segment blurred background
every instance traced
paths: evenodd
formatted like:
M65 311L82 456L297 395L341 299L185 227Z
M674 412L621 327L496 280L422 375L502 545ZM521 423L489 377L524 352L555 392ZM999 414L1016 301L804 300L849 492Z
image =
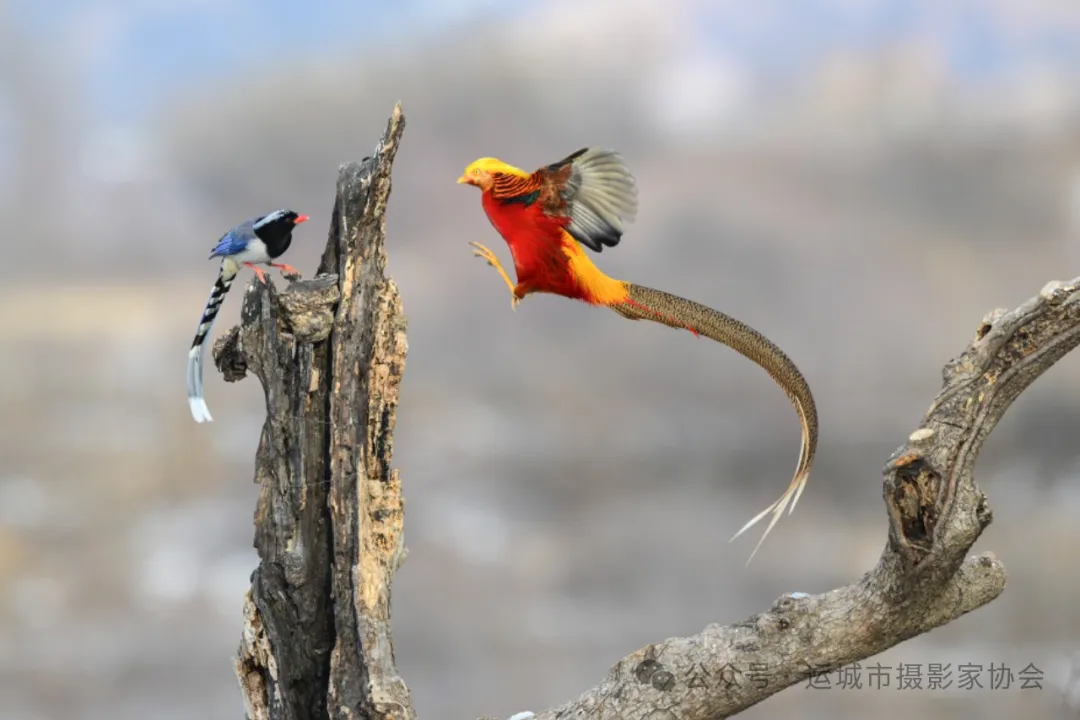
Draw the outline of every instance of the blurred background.
M232 667L252 568L253 457L265 408L257 380L228 385L207 371L211 425L195 425L184 400L184 358L217 269L207 254L229 225L285 205L312 216L285 260L311 275L324 245L339 164L369 155L399 99L409 122L395 169L388 230L391 273L403 291L410 345L396 435L396 462L405 478L407 559L393 588L397 659L422 718L502 717L567 701L601 680L616 660L646 644L745 619L788 591L818 592L855 580L875 562L886 539L880 469L930 406L945 362L965 347L986 311L1018 305L1050 281L1080 274L1080 7L1072 0L712 0L554 0L533 4L464 0L293 4L277 0L19 0L0 4L0 209L4 229L0 314L0 720L238 718L244 714ZM1080 359L1070 355L1022 396L989 440L977 469L996 519L975 549L996 551L1010 571L1008 590L990 606L875 658L884 665L981 664L983 689L927 691L888 689L787 690L739 717L984 719L1076 716L1069 664L1080 648L1080 578L1072 558L1080 545ZM639 218L620 246L597 258L605 272L711 304L761 329L796 359L816 392L823 430L817 465L796 513L782 520L748 569L744 565L760 531L729 545L730 535L785 488L799 448L797 417L765 373L726 348L555 297L532 296L512 313L503 283L466 245L476 239L509 256L481 211L478 192L453 184L468 161L490 154L530 170L588 144L620 148L642 188ZM990 665L1041 672L1043 690L991 689ZM228 298L214 337L237 321L243 285Z

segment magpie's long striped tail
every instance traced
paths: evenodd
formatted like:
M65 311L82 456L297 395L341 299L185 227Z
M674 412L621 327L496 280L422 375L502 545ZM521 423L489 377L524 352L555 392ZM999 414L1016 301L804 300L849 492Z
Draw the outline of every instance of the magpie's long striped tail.
M205 349L205 343L223 302L237 274L237 269L231 267L232 263L224 262L212 290L204 310L188 355L187 368L187 391L190 409L196 422L213 421L203 396L202 378Z

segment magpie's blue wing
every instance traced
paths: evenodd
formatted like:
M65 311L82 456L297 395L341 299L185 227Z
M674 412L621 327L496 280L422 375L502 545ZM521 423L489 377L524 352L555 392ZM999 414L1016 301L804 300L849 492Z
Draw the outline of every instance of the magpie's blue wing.
M252 228L254 221L249 221L235 227L223 235L211 253L210 258L234 255L247 249L249 244L255 237Z

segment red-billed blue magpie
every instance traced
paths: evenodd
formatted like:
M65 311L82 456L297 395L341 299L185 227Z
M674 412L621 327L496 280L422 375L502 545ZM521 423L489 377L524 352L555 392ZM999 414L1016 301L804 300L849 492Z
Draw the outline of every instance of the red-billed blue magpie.
M281 209L238 224L223 235L208 258L222 257L218 276L205 307L188 356L187 367L187 390L190 409L196 422L212 421L209 411L203 396L202 373L206 340L226 295L242 266L251 267L261 282L266 282L265 272L255 265L263 264L280 269L284 273L299 275L298 271L288 265L271 262L286 252L292 241L294 227L310 218L287 209Z

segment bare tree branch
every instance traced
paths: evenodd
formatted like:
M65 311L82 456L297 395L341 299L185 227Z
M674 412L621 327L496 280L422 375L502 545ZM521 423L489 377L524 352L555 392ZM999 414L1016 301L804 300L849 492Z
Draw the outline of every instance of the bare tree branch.
M1005 589L1006 569L990 552L969 558L966 554L993 517L985 495L974 482L973 467L982 444L1018 395L1080 341L1079 277L1067 284L1052 281L1036 296L1010 312L998 309L985 316L968 348L944 367L943 387L921 424L885 464L883 490L889 526L887 542L877 565L856 583L818 595L788 594L778 599L769 610L728 626L712 625L696 636L649 645L615 664L606 680L571 703L537 714L534 720L679 718L686 720L730 717L793 685L869 657L947 623L990 602Z
M262 488L255 519L260 560L244 607L245 622L236 669L250 719L414 718L409 691L396 671L390 626L390 592L393 575L404 554L401 482L390 466L395 412L406 352L405 321L397 288L385 274L384 228L391 167L405 122L398 106L373 157L342 167L330 236L317 276L281 291L254 281L245 296L241 323L217 343L213 355L227 380L239 380L249 371L258 377L266 393L267 415L256 460L256 478ZM993 311L981 322L970 345L945 367L943 387L921 424L885 464L883 490L889 532L878 564L855 583L818 595L786 594L765 611L730 626L711 625L698 635L649 645L616 663L602 683L562 707L514 716L538 720L661 719L701 720L730 717L793 685L869 657L992 602L1005 588L1006 570L991 553L968 558L969 549L993 518L985 496L975 483L972 470L981 445L1018 395L1080 341L1079 277L1068 284L1054 283L1013 311Z

